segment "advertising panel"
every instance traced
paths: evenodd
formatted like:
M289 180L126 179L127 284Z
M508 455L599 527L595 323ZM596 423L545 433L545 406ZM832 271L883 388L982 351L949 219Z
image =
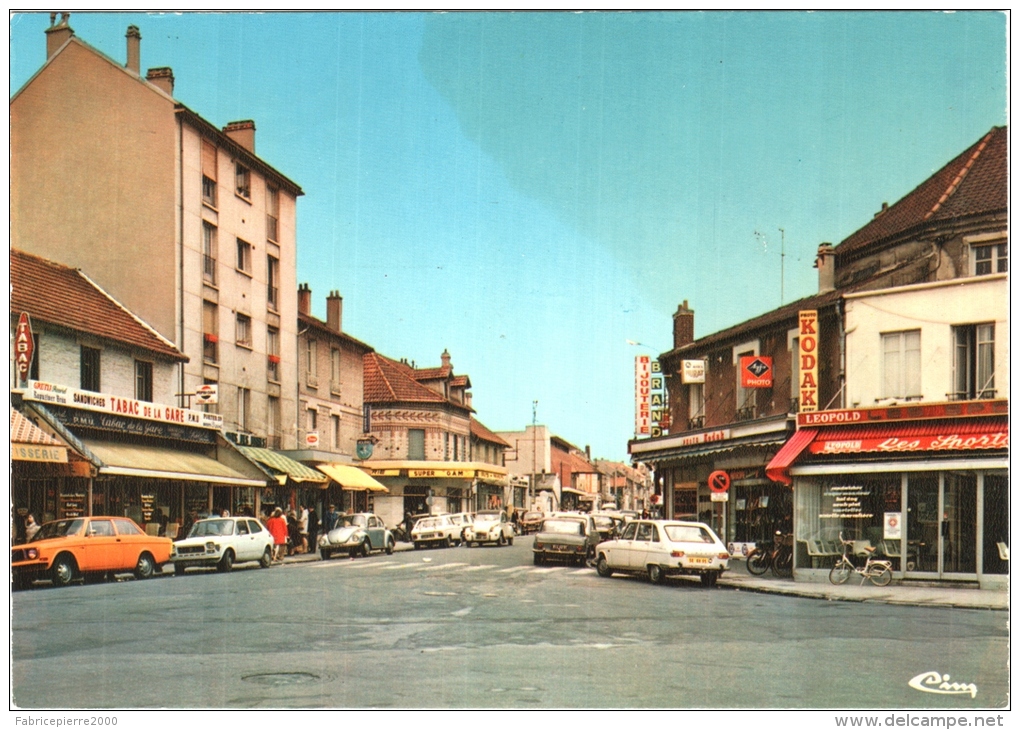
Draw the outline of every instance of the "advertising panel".
M706 373L706 360L682 360L681 379L683 384L704 384Z
M800 310L799 315L799 344L798 348L799 372L798 394L799 402L799 412L810 412L818 410L818 351L817 310Z
M635 359L635 436L651 436L651 357L647 355L637 355Z
M771 388L773 384L773 375L772 358L768 356L750 355L752 356L741 356L740 365L741 387L746 388Z

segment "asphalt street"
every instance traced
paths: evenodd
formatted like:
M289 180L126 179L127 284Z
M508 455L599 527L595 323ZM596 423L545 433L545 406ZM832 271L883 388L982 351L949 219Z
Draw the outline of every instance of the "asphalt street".
M844 602L748 592L679 578L659 587L633 577L600 578L591 568L533 565L528 536L507 547L437 549L255 568L56 588L42 586L12 594L12 697L19 708L858 708L983 709L1008 705L1008 612ZM934 670L976 690L947 696L910 687L912 679Z

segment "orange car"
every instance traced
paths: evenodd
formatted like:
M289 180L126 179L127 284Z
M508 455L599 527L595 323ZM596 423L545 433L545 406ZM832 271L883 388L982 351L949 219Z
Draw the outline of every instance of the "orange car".
M150 578L160 566L169 561L172 542L169 538L148 535L131 519L124 517L82 517L45 523L29 543L12 547L12 573L15 588L24 588L36 579L50 579L55 586L63 586L80 577L100 576L110 573L133 572L138 579Z

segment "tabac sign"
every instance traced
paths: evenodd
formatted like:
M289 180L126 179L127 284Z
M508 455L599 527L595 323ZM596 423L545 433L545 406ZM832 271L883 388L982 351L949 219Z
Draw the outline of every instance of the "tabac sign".
M817 310L800 310L799 315L799 328L798 363L799 367L798 386L799 412L812 412L818 410L818 353Z
M19 381L27 381L30 373L32 360L34 355L34 339L29 316L26 312L22 312L19 317L18 323L15 331L14 350L15 363Z

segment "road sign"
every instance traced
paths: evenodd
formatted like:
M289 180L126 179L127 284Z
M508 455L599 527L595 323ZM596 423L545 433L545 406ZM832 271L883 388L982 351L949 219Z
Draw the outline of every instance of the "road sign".
M430 496L428 496L425 501L426 501L427 506L431 507L432 506L433 506L435 501L434 497Z
M710 494L711 502L729 502L729 497L728 492L714 492Z
M711 473L708 478L708 484L711 491L719 494L727 492L730 485L730 478L727 472L720 470L716 470Z

